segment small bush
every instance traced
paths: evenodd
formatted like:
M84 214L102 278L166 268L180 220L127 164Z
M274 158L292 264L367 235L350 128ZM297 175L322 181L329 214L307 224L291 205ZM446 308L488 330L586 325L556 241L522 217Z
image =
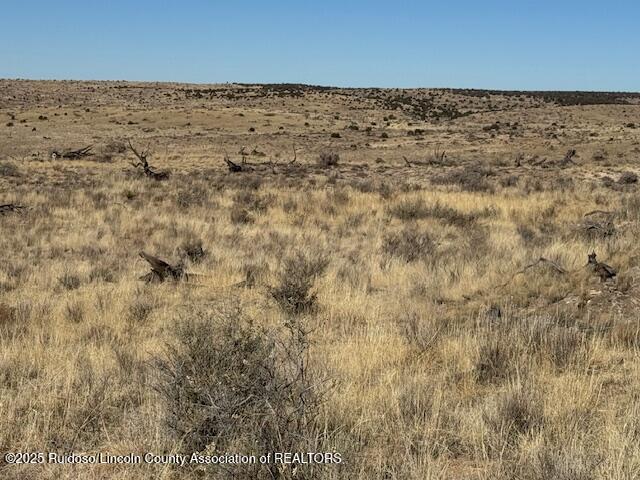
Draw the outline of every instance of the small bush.
M432 260L436 247L434 243L427 232L412 228L409 228L387 234L383 240L382 251L389 256L400 258L408 263L419 260Z
M634 184L638 182L638 175L633 172L627 171L622 173L618 180L618 183L623 184Z
M79 302L71 302L66 305L65 311L65 315L67 319L71 322L76 324L80 323L84 320L85 312L84 305Z
M437 185L459 185L463 190L473 192L494 192L493 186L487 179L495 174L492 170L484 167L476 166L467 166L467 167L434 177L431 181Z
M97 266L92 269L89 274L89 282L97 281L101 281L107 283L114 283L115 279L114 273L108 268L103 266Z
M290 327L284 335L257 325L236 309L222 308L213 313L198 314L180 322L177 328L175 344L168 346L166 356L155 360L158 375L156 387L164 400L167 412L166 425L169 431L181 444L184 452L245 452L249 453L278 452L321 451L321 440L315 422L323 396L322 385L309 371L306 334L300 329ZM226 465L225 469L211 468L206 478L282 478L277 465L257 465Z
M271 289L271 294L283 311L288 314L296 315L309 312L314 310L316 306L316 295L311 292L315 280L322 275L328 264L328 260L321 254L309 255L299 252L285 259L283 268L280 274L279 284L275 287Z
M499 383L507 379L513 375L515 369L514 360L515 355L512 347L507 342L494 338L489 338L485 343L481 344L474 370L475 377L478 382L483 384L494 383Z
M266 265L258 263L247 263L242 266L243 279L242 285L246 288L252 288L257 285L261 281L268 269Z
M255 220L251 214L245 209L235 204L230 211L230 219L231 223L238 225L249 224L254 223Z
M516 175L510 175L501 178L500 181L501 186L505 188L509 187L513 187L517 186L519 177Z
M62 275L58 279L59 284L67 290L74 290L80 287L81 283L81 279L78 275L66 272Z
M142 299L136 299L129 305L128 314L128 318L131 322L136 323L143 323L146 321L153 310L154 306L148 300Z
M238 206L257 213L263 213L267 211L271 200L268 196L262 196L250 190L240 190L233 197L234 201Z
M15 326L17 319L16 310L15 308L3 303L0 303L0 334L3 336L11 329Z
M404 200L389 208L388 211L392 216L404 221L409 221L427 218L430 216L430 211L425 202L421 199L415 200Z
M187 209L196 206L203 206L208 200L208 194L205 189L198 185L192 185L187 189L179 190L176 195L176 205L181 209Z
M13 177L20 177L20 172L18 168L14 163L8 162L2 162L0 165L0 176Z
M494 433L495 439L489 442L490 449L493 453L497 454L507 447L511 449L516 449L521 437L543 427L544 421L543 401L537 396L533 386L522 386L518 385L499 397L493 410L485 414L485 421Z
M323 167L330 167L337 166L339 162L340 158L338 153L332 152L321 152L318 160L318 164Z
M605 460L595 452L590 452L575 446L572 441L567 444L559 445L552 443L546 445L528 458L513 466L512 470L507 478L530 480L543 479L566 480L594 480L602 477L597 474L597 466Z
M547 329L536 340L539 346L545 353L545 357L549 359L556 368L563 369L567 367L574 362L581 362L586 361L588 351L588 345L586 342L585 334L580 332L575 328L568 328L560 326L554 326Z
M188 258L191 262L195 263L199 263L207 255L203 248L203 243L201 239L196 237L191 236L182 242L178 249L181 256Z
M435 344L438 336L438 331L432 322L425 319L413 312L409 312L402 315L397 323L400 331L409 344L421 352L427 350Z

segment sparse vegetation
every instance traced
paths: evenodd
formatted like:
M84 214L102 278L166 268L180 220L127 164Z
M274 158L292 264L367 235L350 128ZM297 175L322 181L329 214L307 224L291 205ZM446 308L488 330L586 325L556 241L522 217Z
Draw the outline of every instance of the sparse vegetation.
M637 303L640 299L638 155L639 130L633 95L329 88L298 85L201 85L0 81L4 102L0 109L15 124L0 141L0 415L0 443L6 451L203 453L340 452L341 464L306 465L0 465L2 479L180 479L228 478L351 479L628 479L638 477L640 419ZM139 155L172 173L159 183L128 163L139 156L126 148L128 137ZM92 144L95 154L68 161L52 160L49 149L54 143L73 148ZM330 134L338 130L349 139L341 150ZM227 151L235 155L238 172L222 161ZM556 109L554 105L593 104L585 109ZM46 116L35 135L30 130L39 115ZM560 163L568 150L577 152L566 165ZM140 148L153 146L153 158ZM392 139L379 141L384 129Z
M321 152L318 160L318 164L323 167L332 167L337 166L340 160L339 154L334 152Z

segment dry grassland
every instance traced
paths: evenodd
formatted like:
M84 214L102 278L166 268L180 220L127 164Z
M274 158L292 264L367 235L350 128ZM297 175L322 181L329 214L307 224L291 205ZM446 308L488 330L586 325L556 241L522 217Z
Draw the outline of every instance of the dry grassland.
M526 94L429 90L350 90L289 86L198 86L162 84L0 81L0 203L26 207L0 214L0 451L128 454L315 452L340 452L341 464L224 466L0 464L1 479L271 478L384 479L631 479L640 477L640 302L640 195L636 175L640 167L640 99L636 96ZM149 271L140 250L182 266L189 276L150 284L137 279ZM133 166L126 139L139 149L150 148L149 164L171 174L164 182L146 177ZM618 275L603 283L586 262L593 249ZM94 155L79 159L51 158L50 153L91 145ZM222 160L226 153L243 171L231 174ZM570 148L578 155L563 163Z

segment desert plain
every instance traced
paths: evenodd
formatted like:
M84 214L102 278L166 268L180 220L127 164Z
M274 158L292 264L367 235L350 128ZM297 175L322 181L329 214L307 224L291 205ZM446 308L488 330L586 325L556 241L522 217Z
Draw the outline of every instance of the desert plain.
M640 93L514 92L440 89L351 89L282 84L272 85L0 80L0 452L47 452L86 454L265 454L269 452L339 452L340 462L252 464L59 464L48 462L0 463L0 479L277 478L342 479L632 479L640 477L640 183Z

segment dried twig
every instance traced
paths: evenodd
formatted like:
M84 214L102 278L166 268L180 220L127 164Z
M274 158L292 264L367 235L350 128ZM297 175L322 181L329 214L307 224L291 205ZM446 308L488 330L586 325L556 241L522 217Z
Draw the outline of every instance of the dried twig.
M557 273L564 274L569 273L565 269L555 262L551 260L547 259L541 256L539 259L532 263L526 266L521 270L515 273L505 284L501 285L501 288L505 286L511 282L517 275L525 273L529 269L541 263L547 264L553 268Z
M595 210L588 212L583 215L585 217L597 214L600 214L612 216L615 215L615 212L600 210Z

